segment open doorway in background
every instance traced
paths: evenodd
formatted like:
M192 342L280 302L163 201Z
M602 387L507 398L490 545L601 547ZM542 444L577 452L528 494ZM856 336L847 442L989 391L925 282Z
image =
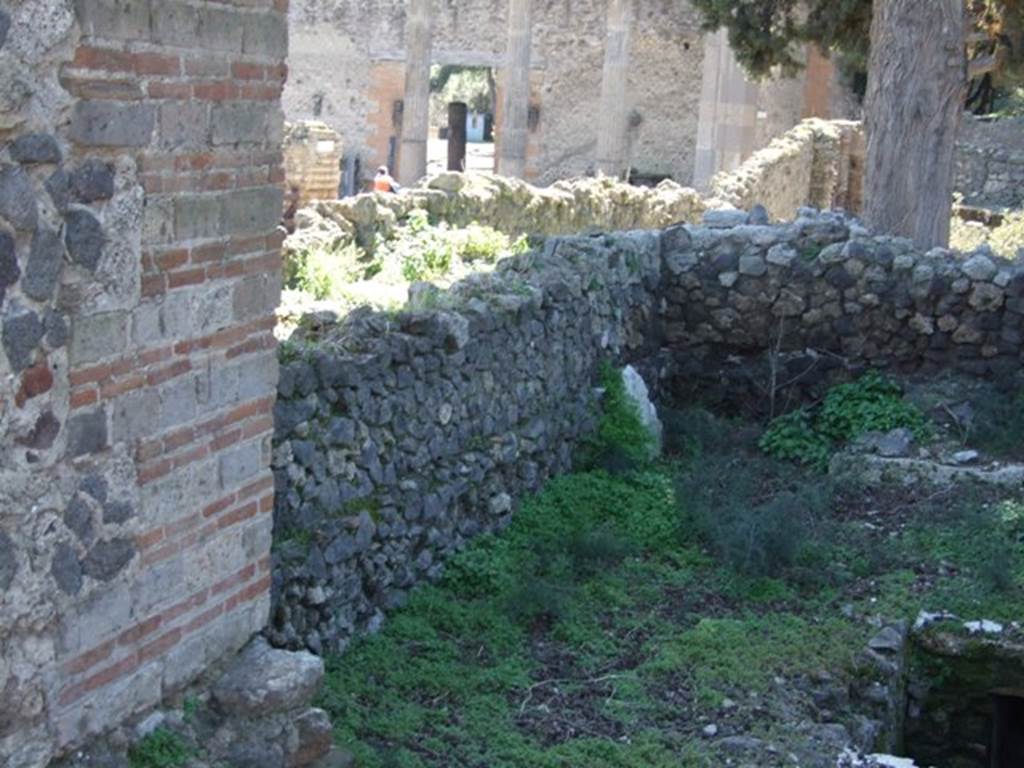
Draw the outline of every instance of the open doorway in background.
M493 125L497 98L496 71L491 67L454 65L433 65L431 72L430 128L428 142L428 173L433 174L449 169L449 148L450 122L453 111L449 107L454 103L465 104L465 125L461 126L465 133L465 158L462 170L469 172L490 172L495 170L495 147L493 137ZM462 123L461 109L454 112Z

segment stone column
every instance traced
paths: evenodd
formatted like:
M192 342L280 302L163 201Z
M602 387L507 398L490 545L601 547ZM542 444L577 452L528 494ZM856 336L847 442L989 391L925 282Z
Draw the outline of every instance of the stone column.
M512 177L522 178L525 172L528 137L528 124L530 89L530 67L532 36L531 32L532 0L510 0L508 20L508 35L504 79L504 96L501 109L501 120L498 130L499 150L497 168L499 174Z
M694 178L693 184L697 189L706 190L711 179L717 172L733 170L756 148L758 85L750 81L736 59L729 45L726 30L720 30L716 33L706 35Z
M401 141L398 166L399 182L406 187L414 184L427 173L427 144L429 129L429 88L431 61L432 27L432 0L407 0L407 10L405 30L405 85Z
M628 169L627 140L629 105L627 95L630 58L629 51L634 12L634 0L609 0L607 12L607 28L600 100L600 119L598 131L596 167L607 176L623 177Z

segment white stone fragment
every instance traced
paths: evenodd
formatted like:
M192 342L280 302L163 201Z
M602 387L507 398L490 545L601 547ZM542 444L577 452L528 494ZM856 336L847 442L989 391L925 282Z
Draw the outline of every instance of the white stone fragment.
M1002 624L992 621L984 620L966 622L962 625L973 634L998 634L1002 633L1004 628Z
M642 423L650 433L654 441L655 455L660 454L663 440L663 427L654 404L651 400L647 386L643 379L633 366L626 366L622 372L622 379L628 397L637 405Z

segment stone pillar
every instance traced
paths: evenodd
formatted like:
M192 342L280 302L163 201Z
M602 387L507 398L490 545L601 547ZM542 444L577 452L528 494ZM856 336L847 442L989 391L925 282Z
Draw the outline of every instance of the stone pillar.
M730 48L725 30L706 36L694 177L693 185L698 189L706 189L712 177L718 172L733 170L756 149L757 109L759 86L749 80Z
M467 141L467 130L468 108L467 104L462 102L453 102L448 105L447 169L448 171L466 171Z
M411 186L427 173L427 144L429 129L429 87L431 62L432 0L407 0L407 13L405 31L405 85L401 142L398 165L399 182L405 186Z
M510 0L508 22L508 39L505 63L504 82L504 96L501 111L501 122L498 129L498 173L506 176L522 178L525 172L528 135L528 124L530 89L531 30L532 0Z
M608 0L607 27L600 102L600 120L598 132L596 165L598 170L609 176L623 177L628 169L627 140L629 104L627 98L629 63L629 49L634 11L634 0Z

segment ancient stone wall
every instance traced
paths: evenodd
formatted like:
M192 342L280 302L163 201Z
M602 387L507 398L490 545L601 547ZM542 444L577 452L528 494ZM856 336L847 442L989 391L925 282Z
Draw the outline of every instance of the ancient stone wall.
M987 207L1000 207L1017 208L1024 207L1024 118L1010 118L995 120L984 120L965 116L958 143L956 190L962 194L966 204Z
M1021 369L1024 322L1024 264L999 260L981 253L966 256L939 248L922 254L906 239L869 235L860 225L837 214L818 214L805 208L793 223L769 227L747 226L728 229L676 228L662 236L665 265L664 341L690 372L713 370L707 361L722 361L731 356L764 356L765 350L812 352L783 375L783 380L802 375L816 381L832 367L867 366L906 373L956 370L971 375L1011 382ZM803 369L817 356L814 373Z
M594 425L594 371L599 360L673 360L673 365L646 367L709 396L718 391L716 377L736 359L797 352L800 359L781 359L778 383L832 380L869 366L904 372L958 371L1010 381L1021 368L1024 321L1024 265L945 251L918 252L907 240L872 235L843 214L802 209L794 222L767 226L742 211L710 211L704 225L678 225L659 232L550 238L542 251L507 260L495 274L473 276L446 293L414 292L412 306L433 307L394 315L356 312L344 323L296 341L286 353L275 414L275 525L274 606L269 634L275 643L321 651L343 648L354 632L376 628L387 610L401 604L414 583L440 575L442 559L475 534L503 526L523 495L535 491L547 476L569 469L576 447Z
M706 207L696 192L667 181L653 189L636 187L606 179L577 179L538 189L520 180L488 175L467 175L453 172L437 175L401 195L365 194L340 200L320 201L296 214L296 232L285 241L286 253L321 247L336 250L352 242L370 248L379 237L391 237L397 224L415 210L424 210L437 219L458 227L480 222L515 237L523 234L550 235L632 229L659 229L675 222L698 222Z
M264 626L269 601L272 480L269 470L271 417L277 369L272 329L280 282L279 236L273 232L281 211L280 98L286 48L287 0L14 0L0 7L0 381L0 750L5 766L43 766L52 753L157 702Z
M340 165L342 154L341 137L324 123L317 121L306 121L292 124L286 124L282 146L285 176L285 209L284 218L286 225L293 219L296 211L315 200L329 200L338 198L341 174Z
M503 527L524 495L536 491L549 476L569 470L577 443L593 427L597 400L592 381L600 359L642 356L655 336L656 293L661 267L657 232L605 236L553 238L542 253L509 259L496 274L474 276L434 302L448 308L391 315L357 313L339 327L329 327L318 341L297 343L283 365L276 408L274 466L276 475L274 601L269 637L278 644L333 651L343 648L354 632L378 626L385 611L401 604L414 584L440 575L442 560L474 535Z
M771 217L778 220L792 219L801 206L812 206L824 209L841 207L853 213L859 212L863 194L864 139L861 125L855 122L808 119L774 140L765 148L754 154L735 171L718 175L711 181L711 195L744 211L758 204L765 206Z

